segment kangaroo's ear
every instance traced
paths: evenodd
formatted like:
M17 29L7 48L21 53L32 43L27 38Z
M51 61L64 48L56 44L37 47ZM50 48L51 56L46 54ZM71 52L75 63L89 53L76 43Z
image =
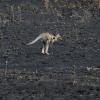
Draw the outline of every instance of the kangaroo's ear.
M60 34L55 35L58 37L60 37Z

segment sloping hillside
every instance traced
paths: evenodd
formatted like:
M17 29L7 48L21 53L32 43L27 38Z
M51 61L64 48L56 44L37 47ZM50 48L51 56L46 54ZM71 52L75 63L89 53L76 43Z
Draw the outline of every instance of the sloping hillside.
M94 0L13 0L15 1L9 0L0 0L0 67L4 67L5 66L5 62L8 61L8 64L9 68L30 68L28 69L41 68L55 67L62 68L71 67L74 65L78 67L88 67L86 66L92 67L90 66L100 67L100 34L99 36L100 30L100 9L99 11L100 6L99 2L98 2ZM26 43L30 42L32 40L41 33L46 31L57 34L58 33L59 33L63 36L63 40L56 43L52 46L50 47L50 51L49 51L51 55L47 56L40 53L42 47L42 43L40 41L35 44L31 46L27 46Z

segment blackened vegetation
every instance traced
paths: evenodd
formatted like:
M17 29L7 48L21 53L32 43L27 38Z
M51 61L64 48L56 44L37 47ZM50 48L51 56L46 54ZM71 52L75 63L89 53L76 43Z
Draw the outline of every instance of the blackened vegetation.
M44 67L64 67L76 65L77 67L82 66L94 66L98 67L100 64L100 42L99 35L100 29L99 31L100 21L100 13L99 9L100 7L100 2L97 0L73 0L32 0L27 0L29 1L23 0L14 0L16 1L8 0L1 0L0 3L0 66L4 68L6 60L8 60L8 66L11 67L24 68L22 67L30 68L39 67L37 68ZM32 40L41 33L43 32L47 32L47 31L54 34L60 33L63 37L63 41L60 41L51 46L50 53L52 54L49 56L45 56L40 54L42 46L41 42L35 43L37 44L30 46L25 45Z
M79 73L77 70L71 70L69 71L65 69L52 69L41 71L40 69L38 72L34 71L18 70L8 70L6 78L4 74L5 70L1 68L0 73L0 99L3 100L67 100L99 100L100 96L100 75L100 70L93 70L88 71L85 69L81 69Z
M100 0L0 0L0 70L0 100L99 100L100 96L100 64L100 34L99 36L100 30ZM56 43L50 47L50 55L48 56L41 54L42 42L38 42L31 46L25 45L28 43L41 33L47 31L54 34L60 33L63 36L63 40Z

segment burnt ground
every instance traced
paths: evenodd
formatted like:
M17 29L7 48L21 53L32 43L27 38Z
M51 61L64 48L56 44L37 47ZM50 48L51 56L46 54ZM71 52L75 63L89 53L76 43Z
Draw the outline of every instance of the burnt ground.
M100 9L95 3L90 0L85 1L79 0L72 1L72 0L68 1L64 0L65 1L58 0L50 1L48 8L43 1L37 0L28 0L30 1L22 0L17 0L13 1L9 0L4 0L6 1L1 0L0 3L0 66L1 72L0 79L1 83L0 88L0 100L25 100L23 99L30 100L50 100L57 99L61 100L65 99L78 100L76 99L89 100L99 100L100 84L99 86L100 80L99 76L100 72L100 33L99 35L100 29ZM42 43L39 41L35 44L31 46L25 45L32 40L41 33L47 31L54 34L60 33L63 37L63 40L58 42L51 46L49 51L50 55L49 56L41 54ZM34 71L37 70L40 75L34 74L33 76L32 71ZM7 74L5 77L4 74L6 69L7 67ZM59 85L62 88L58 88ZM10 70L12 72L9 74ZM22 72L24 74L21 74L21 70ZM75 76L73 79L73 74ZM43 75L43 80L41 79ZM73 80L77 80L77 82ZM49 78L48 73L50 76ZM36 77L36 79L33 78ZM72 83L75 82L75 84Z
M90 69L92 70L88 71L85 69L80 69L80 71L79 71L75 69L69 71L64 69L59 70L55 69L56 70L52 69L41 71L36 72L32 71L20 70L7 70L7 72L6 74L4 69L1 69L0 72L0 100L67 100L99 100L100 98L100 70L96 69L97 70Z
M60 0L59 0L55 4L52 0L51 3L52 4L49 9L45 9L44 4L44 3L37 0L32 1L28 1L22 0L21 1L15 0L14 2L10 1L3 1L0 4L1 9L0 20L0 67L4 67L5 66L5 62L7 59L9 68L22 68L34 69L35 67L39 68L52 67L70 67L74 65L78 67L82 66L85 67L92 67L90 66L100 67L100 36L99 34L100 30L99 25L100 27L100 12L98 8L95 8L94 4L93 3L94 8L89 5L88 4L88 9L86 4L82 4L82 5L83 6L74 8L70 6L65 6L63 5L67 2L62 2L61 4ZM39 52L41 52L42 45L41 41L39 41L35 44L31 46L27 46L26 44L36 38L39 34L43 32L48 32L55 34L59 33L63 36L63 40L58 42L51 46L49 51L51 55L49 56L43 55ZM75 6L77 4L73 4L73 2L69 2L71 3ZM81 1L80 4L82 3Z

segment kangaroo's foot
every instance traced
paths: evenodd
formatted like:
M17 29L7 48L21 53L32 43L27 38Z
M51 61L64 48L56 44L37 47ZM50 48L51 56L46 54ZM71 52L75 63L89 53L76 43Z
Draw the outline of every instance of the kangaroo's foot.
M45 50L43 46L41 53L44 54L45 54Z
M45 54L45 52L42 52L40 53Z
M44 54L49 55L51 55L47 52Z

